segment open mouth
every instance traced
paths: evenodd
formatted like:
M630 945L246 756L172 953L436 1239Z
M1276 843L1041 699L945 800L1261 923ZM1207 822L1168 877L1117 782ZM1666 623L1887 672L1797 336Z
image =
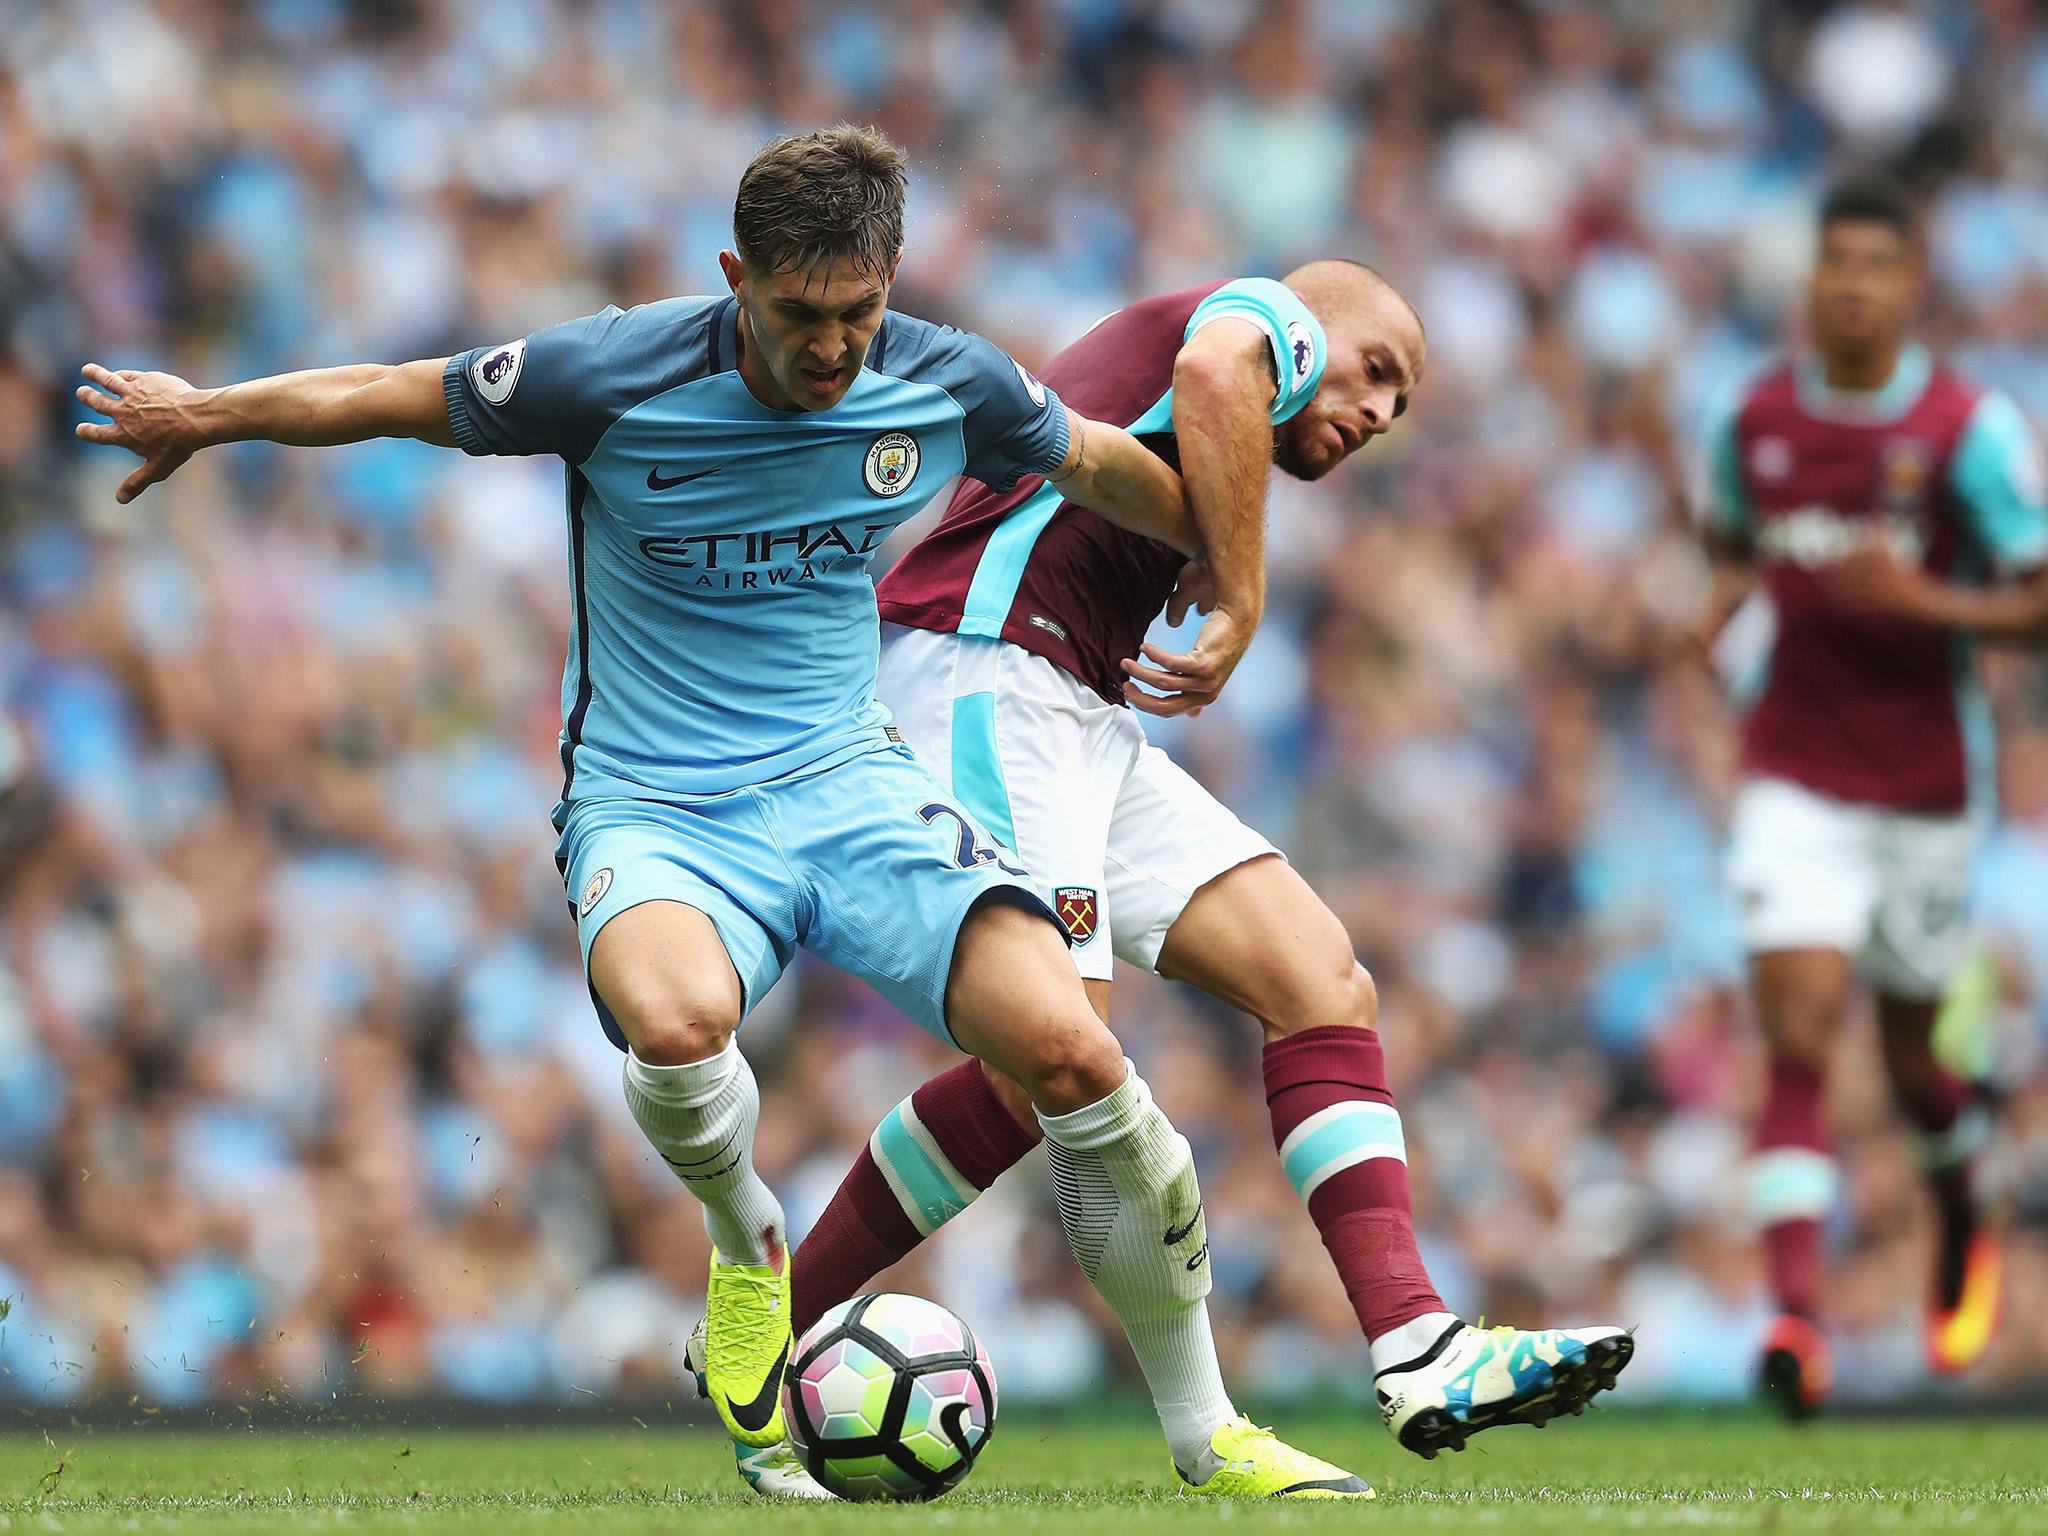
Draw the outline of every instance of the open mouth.
M828 396L837 390L843 378L844 369L821 371L808 368L799 368L796 373L807 391L816 396Z

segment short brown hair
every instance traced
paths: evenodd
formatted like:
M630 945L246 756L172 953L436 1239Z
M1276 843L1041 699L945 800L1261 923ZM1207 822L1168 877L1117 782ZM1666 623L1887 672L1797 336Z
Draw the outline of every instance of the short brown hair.
M833 128L774 140L755 156L740 180L734 211L735 250L749 267L762 272L829 270L841 258L864 274L886 279L902 250L906 155L902 149L873 128L843 123Z

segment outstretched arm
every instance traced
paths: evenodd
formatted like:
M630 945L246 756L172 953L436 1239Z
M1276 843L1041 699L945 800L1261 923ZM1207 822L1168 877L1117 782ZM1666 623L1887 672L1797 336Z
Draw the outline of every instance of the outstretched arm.
M1046 478L1068 500L1091 509L1118 526L1165 543L1185 554L1195 555L1202 547L1194 518L1190 514L1181 476L1124 429L1080 415L1069 408L1067 414L1069 439L1066 460Z
M79 387L76 397L109 420L79 424L75 434L84 440L125 447L144 461L119 486L116 499L125 504L176 470L198 449L228 442L262 440L297 446L327 446L383 437L407 437L442 446L455 446L442 384L447 358L395 365L363 364L297 372L206 390L168 373L110 369L88 362L81 371L90 382Z

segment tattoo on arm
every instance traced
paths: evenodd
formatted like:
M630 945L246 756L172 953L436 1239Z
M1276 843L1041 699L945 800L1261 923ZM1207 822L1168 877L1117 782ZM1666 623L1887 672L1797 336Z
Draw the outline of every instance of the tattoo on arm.
M1050 483L1057 485L1065 482L1080 472L1085 465L1086 453L1086 418L1076 415L1073 419L1076 434L1072 461L1062 470L1049 477Z

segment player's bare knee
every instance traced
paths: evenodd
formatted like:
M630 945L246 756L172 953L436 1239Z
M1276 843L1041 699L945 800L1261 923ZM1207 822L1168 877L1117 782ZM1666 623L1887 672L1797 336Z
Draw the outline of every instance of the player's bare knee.
M1030 1080L1026 1084L1036 1105L1050 1113L1065 1113L1099 1102L1121 1087L1127 1075L1122 1049L1107 1029L1091 1014L1048 1032L1029 1065Z
M1759 1026L1773 1055L1817 1070L1825 1067L1848 1007L1851 981L1846 962L1838 955L1820 951L1780 951L1758 954L1752 961L1755 1000Z
M1377 990L1371 974L1347 951L1340 960L1334 957L1321 966L1305 967L1286 976L1274 990L1271 1006L1255 1010L1266 1025L1268 1038L1280 1038L1318 1027L1354 1027L1371 1029L1377 1027Z
M1343 978L1334 989L1332 1001L1335 1014L1326 1021L1334 1025L1373 1029L1377 1028L1377 991L1375 982L1365 966L1353 957Z
M691 989L658 978L634 982L615 989L621 996L605 1000L636 1055L650 1066L674 1066L707 1059L725 1049L739 1022L730 1009L693 994Z
M1773 1055L1814 1069L1824 1068L1831 1053L1835 1022L1830 1011L1819 1007L1784 1006L1762 1010L1760 1020L1768 1048Z

